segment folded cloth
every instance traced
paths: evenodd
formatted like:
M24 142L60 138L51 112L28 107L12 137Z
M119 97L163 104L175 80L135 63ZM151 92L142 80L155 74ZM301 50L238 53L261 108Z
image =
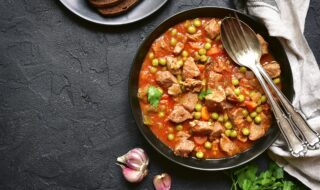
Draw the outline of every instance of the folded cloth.
M285 50L289 60L293 76L295 96L293 101L293 105L302 111L306 117L308 122L313 129L320 133L320 71L314 56L303 34L306 15L309 7L309 0L234 0L236 7L249 14L256 17L265 24L270 35L278 38L283 46ZM309 150L305 158L294 158L288 150L284 140L281 136L269 149L269 155L274 161L285 168L283 169L312 189L320 189L320 150Z

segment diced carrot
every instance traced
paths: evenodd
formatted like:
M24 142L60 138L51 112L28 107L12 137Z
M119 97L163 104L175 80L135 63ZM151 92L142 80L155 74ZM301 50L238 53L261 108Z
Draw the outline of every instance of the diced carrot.
M202 120L208 121L210 118L210 116L208 110L206 106L203 106L201 109L201 116Z
M244 102L249 112L250 111L251 112L255 110L255 109L258 105L258 104L252 101L246 101Z
M220 49L216 46L214 46L208 50L207 53L208 56L211 56L220 52Z
M204 72L205 66L203 64L197 64L197 66L202 74L203 70Z
M193 137L195 142L195 143L200 145L204 144L207 140L207 136L195 136Z

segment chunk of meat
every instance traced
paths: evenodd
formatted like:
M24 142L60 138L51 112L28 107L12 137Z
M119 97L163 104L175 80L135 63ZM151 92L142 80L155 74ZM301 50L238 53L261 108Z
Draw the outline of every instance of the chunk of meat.
M278 63L275 61L272 62L264 65L263 66L263 67L268 74L271 78L275 78L280 76L281 72L279 63Z
M225 131L225 127L223 126L222 125L220 122L215 122L213 126L213 130L210 134L209 136L209 140L212 141L215 139L219 138L224 131Z
M186 34L187 38L191 40L192 41L199 41L202 36L202 30L196 30L198 31L194 34L187 34L189 33Z
M188 78L184 81L180 83L185 87L186 92L187 91L196 92L200 92L200 91L202 87L202 82L203 81L194 79Z
M249 127L250 132L249 139L253 141L257 140L263 136L264 136L266 131L265 130L263 126L262 125L258 125L253 122L252 122Z
M138 90L137 97L142 101L145 103L147 103L148 102L147 97L147 91L149 86L144 86L146 87L140 87Z
M173 110L168 117L168 119L172 121L172 122L179 123L180 123L188 119L191 119L192 117L192 116L184 107L180 105L176 105Z
M181 52L184 48L184 44L182 42L178 42L175 46L174 51L173 50L174 54L180 54Z
M160 54L161 54L165 51L169 50L170 48L170 46L168 40L165 40L164 36L162 36L155 40L155 41L152 45L152 49L156 57L160 56Z
M212 93L207 95L205 98L205 103L209 110L210 111L220 111L222 109L223 105L223 103L226 99L226 95L224 90L221 85L216 87L217 88L211 89Z
M191 136L188 132L184 131L179 131L178 133L177 131L176 137L180 140L182 140L190 138Z
M192 111L194 110L196 103L197 105L198 99L198 95L194 93L189 92L184 94L180 97L179 102L179 103L187 109L187 110Z
M193 58L192 57L188 57L190 58L187 58L185 62L183 67L182 74L185 79L188 78L194 78L200 75L200 71L196 64L195 63Z
M179 62L178 62L177 58L171 56L167 56L166 58L167 62L167 67L168 69L171 73L176 75L181 73L180 67L181 68L183 64L182 62L182 64Z
M156 76L156 81L161 85L166 88L170 87L172 84L173 86L173 84L178 82L175 76L173 75L168 71L157 71Z
M181 140L178 144L177 143L174 149L174 154L178 156L187 157L188 157L188 155L192 152L195 147L195 146L194 142L186 139Z
M175 83L171 85L168 89L168 94L174 96L176 96L182 93L182 91L179 84Z
M234 92L235 87L233 86L227 86L225 90L227 98L227 100L233 103L238 102L239 102L239 98L237 96Z
M245 118L242 112L243 112L244 109L242 108L238 108L234 107L236 108L229 109L227 113L230 120L236 127L240 128L244 126L245 126L246 119Z
M208 122L204 121L195 120L190 122L189 123L192 128L191 129L191 130L194 134L199 135L207 135L211 134L214 130L214 128L212 124L212 122Z
M206 24L205 28L205 32L206 31L208 36L210 37L208 38L214 39L220 32L220 23L218 19L212 19Z
M257 36L259 42L261 47L262 55L265 54L269 53L268 52L268 44L260 34L255 35Z
M213 71L209 71L208 77L208 81L207 83L209 88L213 89L218 85L220 84L223 77L223 75L215 72Z
M224 56L219 56L214 59L214 63L212 63L213 65L213 70L218 73L222 73L224 71L232 71L232 69L229 58Z
M240 151L239 147L231 140L226 136L223 134L221 134L222 137L220 139L220 144L219 144L222 151L224 151L228 156L232 156L238 154Z

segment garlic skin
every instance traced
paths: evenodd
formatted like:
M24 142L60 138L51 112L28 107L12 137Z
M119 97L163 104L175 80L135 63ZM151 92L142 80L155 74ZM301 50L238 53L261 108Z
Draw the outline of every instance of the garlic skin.
M147 167L149 163L149 159L144 150L140 148L134 148L125 154L117 158L118 165L122 168L122 171L123 175L128 182L135 183L139 182L148 174L148 170Z
M153 180L153 183L156 190L170 190L171 188L171 179L170 175L166 173L161 173L163 174L157 175L155 176Z

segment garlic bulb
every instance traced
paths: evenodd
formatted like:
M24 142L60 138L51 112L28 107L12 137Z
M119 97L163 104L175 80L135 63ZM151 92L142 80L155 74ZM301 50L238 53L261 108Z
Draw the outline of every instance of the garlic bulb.
M171 186L171 178L169 174L165 173L164 173L160 175L156 175L153 180L153 183L156 190L170 190Z
M126 180L132 183L136 183L139 182L147 175L148 171L147 167L149 163L149 159L144 150L140 148L134 148L124 155L121 156L117 158L118 165L122 168L122 173Z

